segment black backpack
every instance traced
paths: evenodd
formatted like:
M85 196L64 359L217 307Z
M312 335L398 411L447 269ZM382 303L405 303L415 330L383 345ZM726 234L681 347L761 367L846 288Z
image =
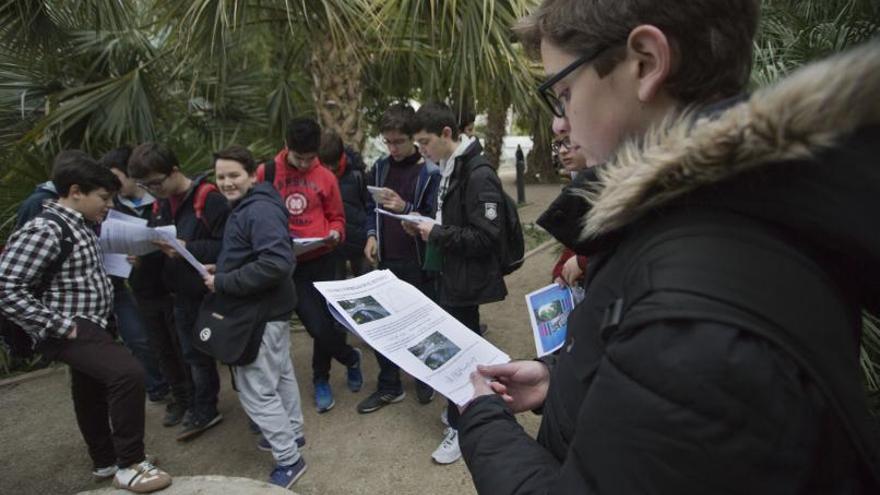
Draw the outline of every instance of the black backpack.
M523 232L516 203L503 189L501 189L502 199L503 228L502 241L499 258L499 264L502 275L507 275L519 269L524 264L525 245ZM481 154L473 158L470 168L471 172L477 168L484 166L492 168L485 156Z
M44 210L38 216L59 226L62 232L60 254L49 266L43 274L40 282L33 294L38 300L48 287L72 252L74 244L72 231L65 221L55 214ZM18 325L4 317L0 313L0 343L12 357L28 359L35 355L35 343L32 337Z

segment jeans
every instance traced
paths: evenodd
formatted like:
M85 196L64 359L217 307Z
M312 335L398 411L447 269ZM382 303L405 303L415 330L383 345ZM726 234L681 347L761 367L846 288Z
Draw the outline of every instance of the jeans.
M444 306L443 309L472 331L479 335L480 319L478 305L470 306L454 307ZM449 425L457 431L460 414L457 405L451 401L447 401L447 414Z
M379 269L388 269L399 279L412 285L420 290L428 297L432 297L431 285L416 259L410 260L384 260L379 263ZM380 369L377 388L379 392L398 395L403 391L399 367L380 353L374 350L375 355ZM424 383L417 381L417 386L428 387Z
M107 467L116 464L123 468L144 460L144 371L138 361L103 328L85 319L76 318L77 336L73 339L50 338L38 344L37 350L48 359L62 362L70 366L71 374L71 388L77 422L95 468Z
M151 346L146 327L139 312L133 296L129 289L123 284L114 284L114 304L113 309L116 319L117 330L125 345L140 362L146 372L145 377L146 392L151 398L164 396L169 390L169 385L165 380L159 366L159 362Z
M174 317L184 362L189 366L192 379L193 391L191 399L191 407L194 420L198 422L207 420L214 417L217 413L218 396L220 388L219 376L214 358L196 349L192 344L195 337L196 329L194 328L201 301L178 296L174 300Z
M335 280L338 253L332 252L313 260L298 262L293 276L298 300L296 313L313 340L312 368L314 381L329 379L331 360L334 359L346 366L355 365L358 358L353 348L346 343L346 331L336 324L327 307L326 300L314 287L313 282Z
M179 340L174 322L172 300L170 296L156 297L149 297L142 295L136 295L138 309L148 333L150 342L160 365L166 381L170 388L174 402L188 409L192 392L192 381L189 367L184 364Z

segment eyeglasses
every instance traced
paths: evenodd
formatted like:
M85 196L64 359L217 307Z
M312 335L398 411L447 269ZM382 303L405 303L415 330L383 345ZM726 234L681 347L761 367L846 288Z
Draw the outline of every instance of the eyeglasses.
M159 187L168 179L169 175L165 173L162 177L147 181L137 181L136 184L140 187L146 189L155 189Z
M559 98L552 89L553 86L565 77L583 65L593 61L606 50L610 47L605 45L600 45L582 56L564 68L559 72L539 86L537 90L544 101L547 104L554 116L561 118L565 118L565 105Z
M558 154L563 148L567 151L571 151L571 143L569 137L564 138L551 144L552 152Z

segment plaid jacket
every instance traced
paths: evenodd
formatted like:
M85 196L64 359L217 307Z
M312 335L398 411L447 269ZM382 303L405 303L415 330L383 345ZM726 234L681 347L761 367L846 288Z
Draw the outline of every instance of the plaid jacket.
M40 283L43 273L60 253L62 231L58 225L39 217L30 220L10 237L5 249L0 256L0 310L6 318L19 325L38 342L49 337L66 337L74 328L73 317L81 317L106 328L113 300L112 285L104 269L97 237L94 231L79 213L56 202L48 202L45 208L67 222L74 237L74 245L70 255L39 300L33 295Z

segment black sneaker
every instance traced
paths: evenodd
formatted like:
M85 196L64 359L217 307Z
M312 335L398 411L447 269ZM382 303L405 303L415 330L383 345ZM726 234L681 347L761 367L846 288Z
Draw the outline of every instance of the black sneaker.
M182 422L187 411L187 408L181 404L176 402L172 402L166 405L166 412L162 422L163 426L168 427L176 426Z
M417 399L420 404L427 404L431 402L435 395L435 390L428 385L421 382L417 382L416 387Z
M406 395L404 391L402 391L398 394L376 391L358 404L357 409L358 413L364 414L376 411L389 404L402 401Z
M185 424L175 439L178 441L183 441L192 439L198 436L207 430L218 424L222 421L223 417L219 412L215 412L213 417L205 418L193 418L186 426Z

